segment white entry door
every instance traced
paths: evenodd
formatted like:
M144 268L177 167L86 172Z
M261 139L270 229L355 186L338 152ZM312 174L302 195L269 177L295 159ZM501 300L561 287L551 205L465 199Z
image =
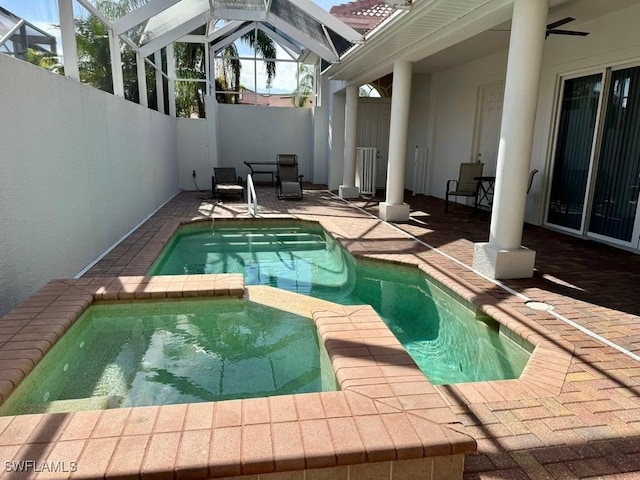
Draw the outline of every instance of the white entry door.
M359 98L358 111L358 120L357 143L357 147L373 147L377 148L376 185L377 188L386 188L386 180L388 157L391 99L389 98L371 98L363 97Z
M473 160L484 162L483 175L487 176L491 176L495 175L499 142L503 102L504 86L504 82L494 82L480 87L479 95L478 110L476 117L475 146Z

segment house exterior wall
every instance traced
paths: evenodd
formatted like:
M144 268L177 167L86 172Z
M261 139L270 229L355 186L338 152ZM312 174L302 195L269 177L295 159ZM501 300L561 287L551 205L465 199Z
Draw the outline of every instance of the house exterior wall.
M416 74L412 75L411 103L409 117L409 126L407 136L407 149L405 179L405 186L408 190L413 188L415 172L415 147L423 148L427 147L428 135L428 121L430 96L430 74Z
M473 144L477 99L481 86L505 79L507 52L504 51L460 66L450 70L433 73L432 78L431 107L434 118L431 127L433 133L429 141L430 158L433 162L430 166L430 194L444 199L447 180L457 178L460 163L473 161Z
M541 77L531 169L536 168L540 171L528 196L525 220L530 223L539 224L543 223L551 163L550 159L554 132L553 127L557 103L557 92L561 76L583 72L587 74L597 69L619 64L640 64L640 37L633 32L640 19L640 5L618 12L579 26L591 34L586 37L574 37L552 36L546 40ZM446 71L432 73L430 112L433 120L427 123L430 137L429 146L433 162L431 166L431 194L443 199L447 179L457 178L459 163L473 160L473 144L478 97L481 86L505 79L507 52L502 51Z
M4 313L53 278L72 277L171 197L177 192L176 131L175 120L117 97L56 75L5 55L0 55L0 168L0 314Z

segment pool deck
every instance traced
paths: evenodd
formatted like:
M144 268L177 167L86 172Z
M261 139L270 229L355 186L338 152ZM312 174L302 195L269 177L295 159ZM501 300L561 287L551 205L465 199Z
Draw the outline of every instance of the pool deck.
M444 201L423 196L407 197L412 210L410 222L392 227L376 218L378 199L359 200L349 205L324 190L307 190L303 201L278 201L271 188L258 188L259 214L265 217L291 216L319 222L353 254L416 265L537 347L521 379L435 387L425 382L402 391L392 389L380 373L363 374L370 362L379 363L381 358L363 360L343 349L342 373L355 373L353 392L376 403L375 417L402 414L416 431L427 420L454 428L457 421L464 425L445 453L465 452L470 448L465 432L477 441L477 452L465 456L464 475L466 479L511 479L640 478L640 306L636 289L640 275L640 256L532 226L526 226L522 244L537 251L536 272L532 279L505 281L508 291L470 270L474 242L487 241L490 215L460 206L444 214ZM108 277L135 277L143 275L180 222L215 217L246 218L246 204L227 200L217 205L197 192L182 192L86 273L79 283L101 283ZM52 438L70 438L52 458L77 458L92 447L99 461L101 447L117 441L112 436L95 434L98 428L135 428L125 419L109 424L90 412L76 417L86 419L72 426L69 419L60 418L47 428ZM192 407L171 406L150 408L145 419L153 423L153 431L143 431L146 441L169 442L166 452L182 448L171 422L180 422L182 435ZM0 418L0 457L12 458L23 449L59 448L42 441L28 441L41 417L26 416L22 422ZM360 310L315 314L322 336L356 327ZM144 454L144 448L132 437L116 446L122 460ZM142 477L163 477L160 458L144 458L150 468L140 470ZM553 313L534 311L523 304L524 297L554 305ZM337 404L304 411L329 421L329 414L345 407ZM403 449L394 451L396 461L419 445L405 436ZM393 436L389 416L370 431ZM253 417L252 435L262 436L265 422ZM318 466L328 467L329 456L339 466L335 444ZM134 297L140 281L135 287L118 286L118 291ZM379 459L388 473L390 456ZM425 243L410 240L402 231L407 231ZM238 285L225 286L230 294L236 294ZM166 286L155 291L156 296L168 291ZM2 370L21 369L4 364ZM110 457L102 471L114 464ZM309 422L309 433L319 425ZM177 296L185 286L171 290ZM602 338L625 351L603 343ZM105 420L115 413L104 411ZM20 308L41 308L34 304ZM376 433L365 437L375 441ZM187 436L197 445L194 434ZM323 441L313 447L321 449Z

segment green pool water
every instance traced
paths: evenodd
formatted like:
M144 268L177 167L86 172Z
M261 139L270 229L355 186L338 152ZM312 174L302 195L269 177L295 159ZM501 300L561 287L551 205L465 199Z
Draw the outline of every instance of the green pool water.
M265 284L347 305L368 304L373 306L433 384L447 384L491 380L518 378L531 353L500 332L500 324L489 317L478 315L465 304L458 301L417 269L380 262L356 261L319 227L293 223L240 229L226 222L216 222L213 231L210 225L191 226L179 230L148 273L153 275L195 273L243 273L248 285Z
M7 415L42 412L56 412L210 401L335 390L337 384L324 350L320 350L315 324L309 319L244 300L198 300L92 305L43 359L0 408L0 414Z

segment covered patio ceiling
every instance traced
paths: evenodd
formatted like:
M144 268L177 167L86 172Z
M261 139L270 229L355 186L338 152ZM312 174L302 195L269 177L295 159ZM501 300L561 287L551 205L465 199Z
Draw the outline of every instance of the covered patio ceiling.
M510 23L514 0L414 0L409 9L400 10L377 28L367 34L364 43L356 45L343 55L340 62L329 67L326 72L331 79L342 80L358 85L370 82L392 72L394 60L403 60L413 62L413 72L424 73L448 69L508 48ZM550 0L549 22L569 16L577 19L570 28L580 29L582 25L602 16L635 5L638 0Z

